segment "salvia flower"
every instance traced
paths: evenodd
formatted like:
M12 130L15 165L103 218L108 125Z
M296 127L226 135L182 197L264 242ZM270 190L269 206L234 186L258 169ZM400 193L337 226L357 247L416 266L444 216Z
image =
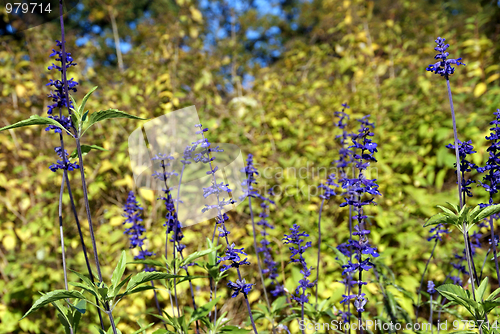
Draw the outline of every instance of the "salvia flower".
M245 279L240 280L236 279L235 283L231 282L228 283L228 285L233 291L231 297L234 298L240 293L247 294L251 291L253 284L247 284L245 280Z
M273 290L271 290L271 294L276 297L276 296L284 294L284 287L278 283L277 277L279 277L278 270L278 263L274 260L270 243L267 239L268 234L267 229L274 229L274 226L270 224L268 220L269 216L267 213L269 206L267 202L274 204L274 202L268 198L264 197L265 200L262 201L260 205L261 209L259 216L260 220L256 224L262 227L261 233L262 239L260 242L261 246L257 250L257 252L262 253L264 257L264 267L262 271L264 275L265 273L271 280L271 285L273 286ZM272 195L272 189L273 188L269 189L269 194Z
M244 297L247 298L247 294L251 291L253 284L248 284L241 277L239 267L243 265L248 265L252 264L246 258L242 259L242 257L248 255L244 252L244 248L237 248L234 243L229 244L228 236L230 232L226 228L225 223L230 218L223 211L224 207L236 203L232 198L227 200L223 197L224 193L231 194L231 190L227 184L217 182L216 173L219 168L211 163L217 158L210 155L224 151L217 146L211 148L211 144L203 134L209 130L202 127L201 123L194 126L200 129L196 133L201 135L201 139L193 143L193 145L198 145L202 148L201 152L194 154L194 162L201 162L208 165L209 170L206 174L211 176L211 185L203 190L205 198L209 196L215 196L218 202L213 205L206 205L201 212L205 212L208 210L217 209L216 226L220 237L225 239L227 248L223 257L219 257L218 264L228 260L230 264L225 264L221 266L220 271L224 272L232 268L236 269L239 279L233 282L229 280L228 287L233 290L231 297L233 298L237 297L239 293L243 293ZM250 308L249 310L250 317L254 326ZM246 306L249 307L248 301Z
M123 216L127 218L122 224L130 224L132 225L123 232L129 236L130 244L130 248L139 248L139 254L134 257L135 260L143 260L156 254L150 252L145 248L144 243L145 237L142 236L145 231L145 227L140 223L143 221L141 217L141 213L143 209L139 204L136 199L134 192L130 190L127 200L126 204L124 207L124 212ZM154 271L154 268L146 266L144 271Z
M465 66L465 64L461 62L462 58L452 59L446 59L450 55L446 51L450 44L445 44L445 38L438 37L435 41L437 45L434 49L439 52L435 57L438 61L434 64L429 64L425 71L430 71L440 75L448 79L449 76L453 74L455 70L454 66L458 66L463 65Z
M153 161L160 161L161 172L156 171L151 175L157 179L163 181L165 188L162 188L164 194L158 198L163 200L167 212L165 216L166 222L162 225L168 228L165 234L169 235L173 231L170 241L175 245L177 251L181 253L186 246L180 243L184 236L182 232L182 225L179 220L175 207L175 201L171 193L171 189L168 185L169 179L179 174L174 171L167 171L166 168L170 166L171 162L174 158L169 155L159 153L152 158Z
M370 204L375 204L373 195L381 195L375 179L368 179L365 174L370 163L377 161L374 156L377 151L377 144L370 138L374 135L371 129L374 128L374 124L368 121L370 115L366 115L357 121L361 124L358 133L352 136L352 144L348 149L353 149L352 154L352 162L359 172L356 178L350 178L346 175L340 180L344 191L344 201L340 206L352 206L356 213L353 218L357 221L357 225L353 228L353 236L357 236L359 240L349 240L347 244L350 250L344 249L345 254L349 254L351 257L346 265L343 265L343 275L348 275L348 277L361 277L357 282L358 288L358 294L353 294L345 295L343 303L353 300L358 314L364 312L367 301L364 293L361 292L362 286L367 284L361 280L362 272L372 269L374 265L370 257L375 258L379 256L376 248L370 245L368 237L371 231L367 228L366 221L367 217L364 213L363 207ZM354 258L357 262L354 262L351 253L355 254ZM369 255L369 256L363 259L363 255Z
M476 168L479 173L488 173L483 177L483 181L479 183L489 194L489 202L480 204L482 208L495 204L493 200L493 196L498 193L500 182L500 141L499 143L500 135L500 109L497 109L497 111L493 113L495 115L495 119L489 123L492 125L490 135L485 137L486 139L490 141L490 145L487 150L489 156L485 166ZM498 219L498 214L493 217Z
M314 286L316 282L310 282L308 278L310 276L312 268L308 267L303 255L307 248L311 247L311 242L304 239L310 236L306 233L300 231L300 227L298 224L294 224L290 229L291 233L287 235L286 233L283 239L285 244L290 244L289 249L292 254L290 257L292 263L300 263L303 269L299 272L303 275L303 279L299 281L299 286L295 289L295 294L292 298L302 305L308 302L309 294L306 294L306 290Z
M65 151L64 149L64 158L62 150L63 151L61 147L57 147L56 146L55 151L57 154L62 160L58 160L57 163L51 165L49 168L52 172L55 172L60 169L71 171L76 170L74 169L79 169L79 165L76 163L71 163L69 160L69 156L66 149Z
M439 224L429 230L430 235L431 234L427 241L435 240L438 241L442 241L442 235L450 233L448 229L443 226L445 225Z
M462 141L458 140L460 164L461 173L462 175L462 188L461 186L463 196L467 195L468 197L472 197L471 188L471 184L476 182L470 179L466 179L465 173L470 172L478 168L476 165L468 160L468 156L476 152L472 145L472 141L460 142ZM449 144L445 147L454 150L455 146L453 144ZM456 169L456 162L454 165Z
M51 86L54 90L47 96L52 99L53 104L48 106L48 111L49 117L61 123L68 131L72 126L70 117L63 116L61 118L58 114L58 110L61 108L73 107L72 102L67 100L64 88L64 82L61 80L50 80L45 86ZM55 49L49 57L56 57L54 61L61 63L61 66L53 64L47 68L49 70L55 69L62 73L62 59L63 55L62 50L62 43L57 40L56 44L59 49L57 52ZM68 93L77 91L76 86L79 84L72 78L66 81L68 89ZM78 65L72 61L71 53L66 52L66 57L65 62L67 68ZM60 133L63 131L58 127L50 124L45 130L47 131L54 130L55 133Z
M431 280L428 281L427 292L431 295L433 294L436 293L435 286L434 282Z

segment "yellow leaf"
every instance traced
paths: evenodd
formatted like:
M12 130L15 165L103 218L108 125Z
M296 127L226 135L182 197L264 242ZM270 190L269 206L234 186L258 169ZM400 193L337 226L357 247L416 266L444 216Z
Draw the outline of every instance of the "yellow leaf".
M116 181L114 182L113 183L114 186L125 186L129 189L132 189L134 184L134 182L131 176L127 174L126 174L124 178Z
M476 86L473 93L474 97L478 97L485 93L485 92L487 88L486 84L482 82L481 82L476 85Z
M260 291L258 290L252 290L248 296L248 299L250 303L251 303L259 299L260 295Z
M31 203L30 199L31 198L27 197L23 199L22 199L19 204L19 205L21 209L21 210L25 211L26 210L30 207Z
M155 196L153 191L149 189L146 189L142 188L140 189L139 190L139 194L148 201L151 202L152 202L155 200Z
M486 80L486 83L490 83L498 79L499 77L500 79L500 74L498 73L496 73L492 75Z
M17 84L15 87L16 94L20 97L21 97L26 93L26 89L23 85Z
M20 239L20 240L24 242L28 240L31 236L31 231L29 230L22 231L21 229L17 228L15 229L16 233Z
M190 10L193 21L201 23L202 21L202 14L199 10L192 6L191 5Z
M99 170L99 173L103 173L111 169L113 169L113 166L109 160L104 160Z
M352 17L350 15L346 15L345 20L344 18L345 24L350 25L352 21Z
M16 244L16 240L13 236L9 235L8 235L3 238L2 243L6 250L9 251L14 249Z
M120 216L115 216L117 217L113 217L109 220L109 224L112 226L119 226L123 223L124 219L124 218Z

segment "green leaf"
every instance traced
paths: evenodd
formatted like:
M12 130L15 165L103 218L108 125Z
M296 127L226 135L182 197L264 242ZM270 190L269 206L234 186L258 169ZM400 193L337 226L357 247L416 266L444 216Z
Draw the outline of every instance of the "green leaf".
M62 305L59 300L52 302L53 306L57 309L58 313L58 317L62 325L63 325L67 334L71 333L70 328L71 330L71 322L66 313L67 313L67 308Z
M250 330L248 330L234 326L225 326L219 329L219 333L236 334L246 334L250 332Z
M89 112L89 110L88 110L83 114L82 121L83 122L85 122L88 114Z
M75 113L78 118L79 119L81 115L79 112L78 108L76 107L78 106L75 100L71 94L70 93L70 98L73 104L73 106L74 107L70 108L73 112L74 113ZM75 125L79 123L74 123ZM75 109L76 108L78 109Z
M500 213L500 204L496 204L498 205L489 206L484 208L483 209L476 217L474 221L475 222L479 222L484 219L494 214Z
M58 300L69 298L86 299L80 292L76 291L59 290L55 290L48 293L44 295L33 304L33 305L26 313L21 319L25 318L25 317L44 306Z
M471 299L469 295L469 292L460 287L456 285L450 284L443 284L435 289L443 296L447 298L447 299L465 307L472 315L475 315L475 311L478 311L478 303Z
M217 298L202 306L198 306L196 310L192 313L189 323L190 324L204 317L211 311L214 306L219 300L222 296L217 297Z
M72 124L76 127L75 128L79 129L80 126L78 118L76 114L74 113L72 113L70 117L71 117Z
M441 209L443 211L450 216L456 216L456 214L447 208L444 207L440 205L437 205L437 207Z
M272 303L271 308L272 313L278 312L282 310L283 308L287 307L286 300L286 296L281 296L278 298Z
M97 289L96 291L95 286L92 282L91 279L84 275L76 271L70 269L70 271L71 271L77 275L88 287L92 289L97 293Z
M201 251L195 252L190 254L181 262L179 267L182 267L192 262L196 259L206 255L209 254L215 250L219 249L222 246L220 245L212 249L208 249Z
M138 330L132 333L133 334L139 334L143 333L146 334L147 332L145 330L153 326L154 326L155 323L151 323L146 326L144 327L143 328L141 324L141 329Z
M500 292L500 288L498 288L490 294L487 298L486 300L490 301L495 300Z
M457 214L460 210L458 205L449 203L450 202L445 202L453 209L454 209Z
M116 286L114 287L113 292L113 296L117 296L119 292L121 289L132 275L133 274L130 274L124 279Z
M83 111L88 100L90 96L98 87L99 86L95 86L86 94L82 101L82 103L79 108L78 111L81 116ZM76 107L76 104L75 105Z
M77 282L69 282L69 284L75 287L83 289L88 292L95 296L95 297L99 297L96 290L89 287L85 284Z
M156 260L148 259L144 259L146 260L136 260L128 262L126 263L129 264L141 264L150 266L154 266L159 267L166 268L165 264L163 262Z
M107 110L103 110L96 112L92 113L89 117L88 121L88 125L86 129L82 132L84 133L93 125L98 122L108 119L119 118L127 118L132 119L145 120L145 119L137 116L131 115L122 111L120 111L116 109L109 109Z
M456 218L454 218L446 214L442 213L438 213L430 218L429 219L424 225L424 227L440 224L451 224L455 225L456 221Z
M149 282L153 280L165 279L182 278L187 276L185 276L168 274L167 273L155 272L142 272L133 276L130 280L126 288L126 292L132 289L141 284Z
M126 253L123 249L122 253L117 265L113 272L112 276L111 281L113 287L117 286L121 279L125 271L126 265Z
M85 314L86 310L86 300L81 300L75 305L71 305L75 308L75 312L73 314L73 321L72 325L75 332L75 334L79 324L79 323L83 314Z
M476 295L477 300L482 300L488 284L488 277L485 277L479 286L475 291L475 297Z
M84 145L81 145L82 156L84 156L90 152L92 150L109 151L97 145L88 145L82 144ZM75 149L69 157L72 159L77 158L78 156L78 152L76 147Z
M54 125L58 127L66 132L73 137L75 137L58 122L52 119L47 117L43 117L36 115L32 115L29 119L21 121L11 125L4 127L0 128L0 132L6 130L12 129L20 127L36 125Z
M475 207L474 208L474 209L469 212L468 217L468 221L470 222L474 222L477 216L481 211L481 209L479 205Z

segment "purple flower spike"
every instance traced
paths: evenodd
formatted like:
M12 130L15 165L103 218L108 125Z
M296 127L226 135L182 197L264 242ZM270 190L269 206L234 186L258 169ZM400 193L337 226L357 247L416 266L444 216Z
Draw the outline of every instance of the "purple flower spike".
M64 159L62 149L61 147L56 147L55 150L56 154L64 161L58 160L56 164L52 164L49 168L52 172L56 172L59 169L64 169L70 171L72 171L76 169L79 169L79 165L75 163L71 163L69 160L69 156L66 150L64 152Z
M236 280L235 284L232 282L228 282L227 285L234 291L230 297L235 298L240 292L246 295L251 291L252 287L255 284L246 284L245 278L241 280Z
M144 241L146 238L142 236L145 231L145 227L141 225L142 220L141 215L143 209L139 204L136 199L134 192L130 191L128 196L123 215L126 219L122 224L133 224L123 232L128 235L130 240L130 248L138 247L140 250L138 255L133 258L136 260L143 260L156 254L153 253L146 250L144 246ZM154 268L146 266L145 267L144 271L154 271Z
M64 84L62 80L54 80L50 79L46 86L50 86L55 89L47 96L52 99L53 104L49 105L47 113L49 114L49 118L56 120L69 130L72 126L70 117L64 117L66 116L59 117L58 112L60 108L74 107L71 101L66 101L66 96L64 90ZM55 69L62 73L62 50L57 51L53 49L52 53L49 57L56 56L55 61L61 63L61 66L53 64L47 68L49 70ZM67 80L68 93L75 92L77 91L76 87L78 83L72 79ZM73 58L71 57L71 53L66 52L66 68L70 68L72 66L76 66L77 64L73 62ZM50 124L45 130L47 131L54 130L55 133L62 133L62 130L58 127ZM58 41L56 41L57 46L61 48L62 44Z
M310 236L306 233L300 231L300 226L295 223L291 229L292 233L287 235L283 238L285 244L290 244L289 250L293 253L290 257L291 262L299 262L302 266L302 270L300 271L303 276L303 279L299 281L299 286L295 289L295 294L292 298L302 305L308 302L309 293L306 296L306 289L313 287L316 283L316 281L312 282L309 281L308 276L310 276L312 268L308 267L303 255L307 248L311 247L311 242L305 242L305 238Z
M434 58L440 60L434 64L429 64L425 71L430 71L443 76L448 79L450 75L454 73L455 69L452 65L458 66L463 65L465 66L465 64L461 62L462 58L452 59L447 59L449 53L445 51L449 46L449 44L444 44L446 39L439 37L434 41L437 43L437 47L434 49L439 52Z
M435 286L434 282L430 280L428 282L427 292L432 295L432 294L436 293Z

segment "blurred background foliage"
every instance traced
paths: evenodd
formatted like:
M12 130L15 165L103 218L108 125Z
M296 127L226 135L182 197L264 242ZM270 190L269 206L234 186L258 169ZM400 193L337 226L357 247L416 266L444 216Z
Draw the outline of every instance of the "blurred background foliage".
M258 180L262 191L277 185L276 206L271 209L271 220L277 227L272 233L278 258L286 268L289 252L279 241L293 223L301 224L310 234L314 246L317 240L318 184L325 180L331 161L338 157L338 145L333 114L344 101L351 105L352 130L357 130L356 118L369 113L377 124L374 140L379 143L378 162L371 167L383 195L370 210L371 240L382 252L378 262L394 274L388 287L403 309L413 315L412 305L432 244L426 241L429 232L422 227L425 219L437 212L434 205L457 201L452 152L444 147L453 139L445 81L424 70L433 61L435 37L446 37L452 58L462 57L467 66L459 68L451 79L460 140L472 140L477 150L473 162L483 165L486 159L486 136L493 111L500 107L499 58L500 8L496 1L366 0L237 0L160 0L150 1L84 0L66 16L67 48L79 65L70 69L69 75L79 82L77 101L94 86L100 86L87 105L92 111L113 107L148 119L194 104L212 142L238 144L244 154L253 153L262 173ZM48 167L56 158L57 137L38 127L0 133L0 333L61 333L53 308L18 322L40 292L64 287L57 218L58 196L61 174L51 172ZM84 142L99 145L110 151L92 152L84 157L103 273L109 277L121 250L128 248L121 213L129 190L135 190L127 150L127 137L139 124L124 119L96 125ZM60 33L57 20L25 31L0 37L0 128L35 114L46 115L49 89L45 85L54 73L48 73L49 55ZM338 308L342 293L341 270L327 245L335 246L348 239L347 211L339 208L340 199L330 200L324 215L324 242L319 290L322 298L332 297ZM139 196L148 230L149 250L162 254L164 209L155 192L141 190ZM460 235L452 232L440 245L428 271L428 279L442 281L450 269L449 260L462 251ZM139 328L135 322L146 309L153 312L152 293L145 293L146 299L134 298L116 312L121 330L128 333ZM69 214L69 198L65 196L65 232L69 268L86 271L75 225ZM246 203L230 214L232 235L253 255L248 209ZM212 221L185 228L189 252L206 246L200 240L211 231ZM243 299L227 299L221 305L236 326L242 323ZM377 283L368 284L369 310L373 316L385 313ZM84 231L90 244L78 174L70 174ZM286 269L286 288L294 291L299 273ZM483 249L478 251L475 263L480 266L488 248L488 235L483 233ZM200 305L209 298L208 281L196 291ZM475 188L472 205L486 200L486 192ZM258 288L249 295L253 305L262 302ZM161 305L168 309L168 293L160 292ZM243 269L246 277L256 272L256 266ZM187 286L182 286L181 300L187 300ZM315 251L309 250L308 259L313 264ZM86 321L98 323L94 312ZM406 295L394 287L400 287L410 292ZM250 280L260 286L257 275ZM493 273L488 263L485 274ZM128 271L141 270L130 265Z

